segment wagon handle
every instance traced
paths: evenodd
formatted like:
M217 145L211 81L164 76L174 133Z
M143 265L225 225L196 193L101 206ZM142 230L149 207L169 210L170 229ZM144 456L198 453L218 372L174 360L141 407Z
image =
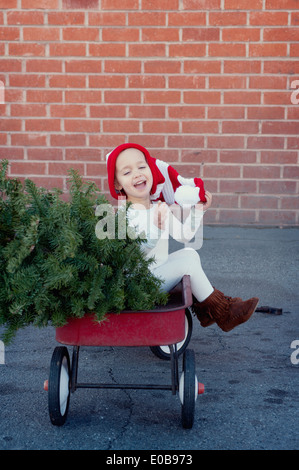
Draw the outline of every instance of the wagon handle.
M182 279L182 292L184 304L184 307L188 307L192 305L193 301L191 287L190 275L184 275Z

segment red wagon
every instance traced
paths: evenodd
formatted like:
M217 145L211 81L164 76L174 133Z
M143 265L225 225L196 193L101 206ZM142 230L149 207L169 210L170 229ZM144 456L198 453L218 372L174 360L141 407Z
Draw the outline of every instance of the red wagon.
M195 372L195 363L194 352L187 348L191 336L192 326L192 318L188 309L192 302L192 296L189 276L184 276L181 282L171 293L167 305L142 312L124 311L119 314L107 313L105 320L101 322L96 321L94 315L87 315L79 319L72 319L64 326L56 329L56 340L67 346L59 346L54 349L50 366L49 378L45 383L45 388L48 392L48 399L49 413L52 424L57 425L63 425L67 416L70 398L70 394L80 388L142 389L161 390L170 390L174 396L178 391L181 403L182 424L184 428L191 428L194 420L195 402L198 394L204 392L204 386L198 382ZM171 383L166 385L162 384L130 384L82 383L78 382L78 363L80 346L149 346L156 355L163 359L170 359ZM178 356L183 353L183 363L181 376L179 379L178 366ZM73 346L72 361L70 361L67 345Z

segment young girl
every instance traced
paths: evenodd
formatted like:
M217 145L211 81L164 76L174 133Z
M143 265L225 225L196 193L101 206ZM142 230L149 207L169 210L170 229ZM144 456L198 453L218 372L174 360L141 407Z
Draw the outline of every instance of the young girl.
M186 242L193 238L202 220L203 214L210 206L212 201L212 195L207 191L200 197L204 201L195 205L183 224L174 216L165 202L152 203L153 195L156 199L159 180L157 176L155 162L149 154L147 150L137 144L123 144L112 151L107 157L108 180L110 191L113 197L124 196L133 205L129 208L128 215L129 225L133 227L138 234L145 234L146 241L143 243L142 247L147 257L155 257L150 269L155 276L163 280L163 288L169 292L181 279L185 275L189 275L194 302L192 308L200 321L201 325L205 327L215 322L224 331L229 331L248 320L255 310L259 299L255 298L244 301L239 298L231 298L214 288L203 271L198 253L192 248L185 248L169 254L169 235L180 241Z

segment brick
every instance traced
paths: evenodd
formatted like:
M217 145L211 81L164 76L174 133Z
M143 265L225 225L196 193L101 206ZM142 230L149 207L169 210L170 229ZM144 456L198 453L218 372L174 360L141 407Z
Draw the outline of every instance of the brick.
M86 84L86 80L85 75L76 75L72 74L66 75L67 74L62 75L58 74L59 75L50 75L49 78L49 86L52 88L84 88Z
M135 28L108 28L102 30L102 39L103 41L112 42L114 41L119 42L127 42L125 41L131 42L138 41L139 39L139 30Z
M36 28L30 27L24 27L23 30L23 37L24 41L59 41L60 37L60 32L59 28L44 26L42 27L34 27Z
M63 36L63 40L68 41L98 41L99 39L99 29L97 28L78 27L74 28L70 27L69 28L65 28L62 30Z
M245 108L242 106L227 106L221 105L223 106L209 106L207 109L207 113L208 119L244 119L245 115Z
M143 132L147 133L154 133L173 134L173 133L177 134L179 131L179 122L175 121L171 121L165 120L162 121L157 120L153 121L143 121Z
M228 149L233 148L240 149L244 148L244 137L236 136L225 136L220 135L218 136L208 136L207 143L207 147L210 148L222 148L220 149L226 148Z
M214 77L209 77L209 89L242 89L246 88L247 77L243 76L212 76Z
M258 165L255 165L251 166L244 166L243 169L243 177L246 178L265 179L279 179L280 175L280 167L275 165L269 166Z
M184 92L184 103L189 104L199 104L197 103L206 104L220 104L221 95L220 92L216 91L186 91L188 92Z
M278 91L277 92L265 91L263 94L263 100L265 105L290 105L291 103L291 94L290 92Z
M12 104L11 107L11 114L10 114L12 117L17 116L35 116L46 117L47 112L46 109L46 105L42 104L34 104L34 105L25 103L27 104Z
M287 179L299 179L299 167L298 165L296 166L285 166L283 170L283 177Z
M261 92L253 91L240 91L237 93L229 91L225 91L224 94L224 104L260 104L261 102Z
M55 9L59 9L59 0L22 0L22 9L28 9L32 10L37 9L37 10L42 9L48 9L50 10Z
M261 73L261 61L245 60L224 60L224 73L227 74L233 73L246 74L256 74Z
M22 43L10 43L9 46L9 55L12 56L41 56L45 56L45 45L41 44L34 43L30 44Z
M249 21L251 25L256 26L254 25L264 26L268 26L287 25L288 23L288 14L287 12L261 11L250 11L249 14Z
M42 148L44 149L36 148L29 148L27 151L27 155L29 160L62 160L63 158L63 153L62 149L52 148Z
M0 8L3 9L13 9L18 7L18 0L0 0Z
M50 44L50 56L63 56L61 57L70 56L85 56L86 54L86 45L81 43L74 43L70 44L60 43L56 43L54 44Z
M173 12L168 13L168 25L171 26L205 26L206 24L206 12L202 11L204 12L179 12L171 13Z
M186 41L219 41L220 37L220 29L218 28L210 28L206 27L208 28L189 28L183 29L183 42Z
M84 25L85 20L85 16L84 12L80 12L78 11L76 12L59 11L55 12L48 12L48 24L51 25L59 25L63 26L68 25Z
M142 41L147 42L179 42L179 29L169 28L144 28L146 29L142 29ZM138 35L139 37L139 32Z
M104 43L98 44L91 44L93 43L89 44L89 55L93 57L125 57L126 55L126 48L125 44L113 44L109 43L105 44Z
M32 11L28 12L24 11L8 11L7 14L7 23L10 25L33 25L40 24L40 25L44 23L44 13L40 11ZM1 1L0 4L1 6Z
M202 57L206 55L206 45L204 44L173 44L169 46L169 56L172 57Z
M51 105L50 108L50 113L51 117L81 117L85 118L86 116L86 106L84 105L78 105L74 104L76 105Z
M100 149L90 148L67 148L65 151L65 159L67 160L80 161L97 161L101 160L101 153Z
M249 136L247 140L247 148L252 149L256 148L257 149L283 149L284 147L284 139L283 137L269 136L271 137L263 136Z
M178 76L170 76L168 81L169 87L169 88L182 89L199 89L197 88L204 89L205 87L205 78L201 76L188 76L180 75Z
M254 76L250 77L249 82L249 88L264 89L276 89L285 90L287 87L287 77L281 76L271 76L264 75L260 76Z
M82 163L72 163L70 167L70 162L50 162L49 165L49 172L51 175L68 176L68 170L69 170L71 166L73 169L78 171L83 177L84 173L84 164Z
M249 56L252 57L268 57L275 56L286 57L287 53L287 46L286 44L276 43L265 43L261 44L250 44L249 47Z
M246 0L225 0L225 2L224 6L226 10L248 10L248 1ZM258 10L263 8L263 0L251 0L250 5L250 9L253 10Z
M101 103L102 101L102 95L101 91L95 90L68 90L66 91L65 92L65 102L68 103Z
M38 131L45 132L60 131L61 129L61 123L59 119L28 119L26 120L25 121L25 130L30 132L31 131Z
M114 90L116 91L105 91L105 98L104 100L106 104L109 103L140 103L141 101L141 95L140 91L130 90L120 91Z
M182 132L188 134L188 133L197 134L209 134L218 133L219 129L219 126L217 122L199 121L194 121L183 121L182 126Z
M205 117L205 107L203 106L188 106L182 105L180 106L169 106L168 108L168 112L169 118L184 119L204 119Z
M179 0L142 0L142 10L178 10L179 8Z
M54 90L27 90L27 102L40 102L44 103L57 102L62 102L62 91Z
M247 115L248 119L257 119L262 120L273 119L277 119L282 120L284 117L285 111L283 107L267 106L261 106L257 107L248 107L247 111Z
M264 164L296 164L297 162L297 152L293 151L262 151L261 154L261 163Z
M89 25L94 26L125 26L126 24L126 13L120 12L89 12L88 15L88 19ZM135 17L135 12L134 15Z
M27 134L19 133L13 134L11 137L11 145L16 146L28 147L32 147L36 146L41 147L46 146L46 135L43 135L39 133L36 134L31 132L32 133L25 133Z
M144 12L140 12L128 13L128 25L131 26L166 26L166 13L164 12L157 11L153 12L147 11L142 11Z
M222 26L235 26L246 25L247 17L247 16L246 12L229 12L225 11L227 12L210 12L209 17L209 24L215 26L215 25Z
M237 208L234 210L230 210L222 209L219 215L219 221L220 223L231 224L245 224L254 223L256 218L256 212L252 210L241 210Z
M65 119L64 122L64 130L67 132L100 132L101 130L101 123L99 120L85 119L79 119L81 120L73 119Z
M50 142L51 146L58 147L80 147L85 146L86 142L86 139L84 134L77 133L75 134L54 134L50 136Z
M218 60L209 60L209 61L202 59L200 59L195 61L193 60L185 60L184 63L184 72L188 74L189 73L196 74L194 73L205 74L217 74L221 73L221 62Z
M256 153L255 151L246 151L232 150L228 151L222 150L220 152L220 162L227 163L236 163L240 164L249 163L256 163L257 158Z
M255 42L260 41L261 33L260 29L256 28L227 28L223 30L222 35L222 40L228 42L245 42L251 42L249 41Z
M90 117L95 118L93 117L102 118L125 118L126 116L126 107L124 106L114 105L116 106L108 105L96 105L94 106L90 106ZM130 115L129 117L138 117L136 116Z
M76 59L70 59L65 61L65 65L66 73L78 73L82 74L95 73L101 73L102 71L102 61L100 60L80 59L82 60Z
M129 44L129 57L164 57L165 55L165 44Z
M127 87L125 85L126 79L124 75L96 75L94 76L89 76L89 87L92 88L123 88Z
M165 78L162 76L155 76L137 75L133 75L135 76L130 76L128 81L129 87L130 88L164 88L165 86Z
M296 181L260 181L259 184L259 189L260 193L265 194L296 194Z
M151 119L157 118L158 119L164 119L165 117L165 107L163 106L156 106L148 105L150 106L142 105L137 106L130 106L129 109L129 118Z
M137 60L125 60L127 61L119 60L105 60L104 67L104 71L107 73L140 73L141 71L141 61Z
M199 149L203 147L204 145L204 137L202 136L190 136L179 135L175 136L169 136L168 141L168 147L173 148L192 148L194 149L199 148Z
M264 41L294 41L298 41L298 28L286 27L288 28L264 28Z
M103 132L112 133L117 133L121 132L128 133L134 133L139 132L139 121L137 120L127 120L129 119L118 121L120 120L116 120L108 119L110 120L103 121Z
M84 2L81 1L83 0L63 0L62 2L62 6L63 8L67 8L74 9L79 8L90 9L88 8L98 9L99 5L99 0L84 0Z
M216 56L219 57L219 56L224 57L244 57L246 54L246 45L241 43L212 43L208 45L208 51L209 51L208 55L212 57Z
M164 90L166 91L145 91L144 94L144 102L145 104L152 103L158 103L156 104L165 103L176 103L180 102L180 92L178 91Z
M285 74L289 75L293 75L299 73L299 61L297 60L274 60L270 61L265 61L264 66L264 73Z
M3 26L4 27L0 27L0 40L3 41L16 41L20 39L20 29L15 27L11 27Z
M62 60L40 59L27 59L26 62L26 72L47 73L62 72Z
M208 11L214 9L219 10L221 7L221 0L183 0L182 3L182 9L185 10L206 10Z
M251 195L250 196L246 195L242 195L240 200L241 204L241 208L246 209L278 209L278 206L279 198L274 196Z
M296 121L267 121L262 124L262 133L267 134L276 134L274 135L281 134L285 135L288 134L294 134L298 135L299 131L299 123Z
M216 163L217 161L217 151L215 150L202 150L202 149L197 151L187 150L183 150L181 156L181 162L198 163L212 163L210 162Z
M270 9L277 10L281 9L284 10L293 10L291 9L297 10L298 8L298 4L297 0L266 0L266 9L272 10Z
M166 60L145 60L144 63L144 73L165 74L171 74L180 73L181 68L181 64L180 61L169 60L165 59Z
M21 176L26 175L26 177L29 175L40 175L45 174L46 170L46 166L45 163L37 162L11 162L10 165L10 173L12 176L19 175Z
M224 121L222 124L222 133L225 134L257 134L259 131L259 122L257 121Z
M234 180L226 179L224 180L220 180L220 192L227 193L245 194L249 194L256 193L257 191L257 182L254 178L254 180L236 179Z

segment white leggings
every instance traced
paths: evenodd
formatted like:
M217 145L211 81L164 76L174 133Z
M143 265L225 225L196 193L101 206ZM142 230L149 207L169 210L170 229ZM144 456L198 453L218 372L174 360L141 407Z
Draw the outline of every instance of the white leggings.
M162 290L169 291L181 280L184 275L190 275L192 293L200 303L201 302L206 299L214 290L202 268L200 258L197 252L192 248L185 248L170 254L166 262L152 270L153 274L157 277L163 280Z

